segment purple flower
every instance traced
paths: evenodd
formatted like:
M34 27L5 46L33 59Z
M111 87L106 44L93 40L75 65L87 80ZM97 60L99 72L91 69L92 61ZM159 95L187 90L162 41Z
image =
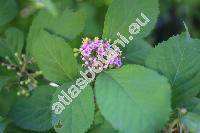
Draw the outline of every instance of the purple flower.
M110 43L108 41L104 41L100 39L97 37L96 37L92 40L88 38L84 38L82 42L82 45L80 49L81 54L83 62L85 63L84 66L89 67L94 67L101 70L105 70L109 68L112 68L119 67L122 65L121 58L121 52L119 48L117 46L115 49L111 47Z

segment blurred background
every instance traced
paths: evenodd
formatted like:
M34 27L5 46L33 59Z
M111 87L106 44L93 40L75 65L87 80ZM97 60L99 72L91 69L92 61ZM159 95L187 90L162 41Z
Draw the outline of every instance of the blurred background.
M92 38L97 36L101 38L104 23L105 15L110 4L113 0L0 0L0 44L1 42L1 38L4 38L6 30L10 27L15 27L23 31L26 39L34 17L42 8L48 9L47 10L54 15L55 15L61 10L67 7L74 11L82 8L86 9L87 14L86 25L84 30L81 35L72 41L74 47L79 47L81 44L81 37L88 37ZM160 6L160 14L156 25L154 29L151 33L146 39L152 46L154 46L163 41L167 40L172 36L180 33L185 31L185 28L183 22L185 22L188 28L192 38L200 38L200 0L159 0ZM0 113L8 112L10 105L7 103L11 103L16 100L14 98L17 92L9 92L9 96L7 92L0 94ZM19 129L15 125L11 125L11 128L9 128L9 133L16 133ZM11 100L4 103L5 99ZM25 46L23 52L25 54ZM0 56L0 62L2 59ZM1 122L1 116L0 119Z
M24 31L24 32L27 37L28 32L34 16L41 8L46 8L51 13L56 15L58 9L63 9L67 7L73 9L71 10L76 10L83 7L87 9L88 18L86 27L83 33L83 36L87 36L92 37L97 36L101 36L102 32L105 15L109 5L113 0L7 0L6 5L3 6L2 4L4 0L0 0L0 7L4 8L6 7L8 11L0 13L0 15L6 14L10 14L8 18L0 17L0 36L2 36L5 31L8 27L13 26L18 28ZM158 43L168 39L168 38L181 32L185 30L183 23L184 20L187 25L190 33L193 38L200 38L200 0L160 0L160 15L156 26L154 30L151 34L147 39L151 42L152 45L156 45Z

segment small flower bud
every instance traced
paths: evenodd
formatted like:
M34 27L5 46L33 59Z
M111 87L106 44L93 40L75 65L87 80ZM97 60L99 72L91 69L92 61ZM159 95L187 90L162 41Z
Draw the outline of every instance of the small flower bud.
M21 92L22 95L25 95L26 91L24 88Z
M10 59L7 55L5 58L6 60L10 60Z
M78 53L74 53L74 57L77 57L79 54Z
M23 85L24 83L24 81L20 81L20 85Z
M20 56L23 58L25 58L25 55L23 54Z
M73 52L79 52L80 50L76 48L75 49L74 47Z
M2 66L6 66L6 64L5 63L1 63Z
M30 93L28 92L24 95L28 97L29 95L30 97Z
M20 77L22 77L22 74L19 72L17 72L17 75Z
M18 91L17 94L19 96L22 94Z
M18 57L18 53L13 54L17 57Z
M182 108L180 111L181 114L183 115L187 113L187 109L186 108Z
M9 70L11 70L11 66L8 65L7 68Z

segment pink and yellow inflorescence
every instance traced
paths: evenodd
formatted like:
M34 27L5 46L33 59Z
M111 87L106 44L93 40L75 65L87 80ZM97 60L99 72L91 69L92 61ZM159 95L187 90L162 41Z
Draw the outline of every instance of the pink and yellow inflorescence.
M112 48L110 42L108 41L102 41L104 40L97 38L99 37L96 37L92 40L88 38L84 38L82 42L82 45L80 49L82 60L85 63L84 66L89 67L93 67L100 70L105 70L109 68L114 68L119 67L122 65L121 56L121 52L119 48L118 47Z

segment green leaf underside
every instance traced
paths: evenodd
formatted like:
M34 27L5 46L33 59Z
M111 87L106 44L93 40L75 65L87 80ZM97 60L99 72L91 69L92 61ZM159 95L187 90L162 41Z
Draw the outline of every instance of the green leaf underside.
M55 88L48 86L39 86L41 87L37 87L32 96L28 98L19 100L13 107L9 114L10 118L13 120L16 125L22 128L37 131L44 131L48 130L52 127L51 116L51 105L53 93L57 90Z
M15 0L0 0L0 25L3 25L11 21L16 15L17 14L18 6Z
M59 12L57 16L52 15L52 14L45 10L40 11L34 19L29 32L28 39L27 52L31 52L30 51L34 42L37 38L39 33L43 31L44 30L46 30L54 34L62 37L67 39L68 41L69 39L71 40L73 39L79 34L83 31L85 25L85 21L86 17L85 12L82 10L80 10L76 12L72 12L71 10L67 9L62 12Z
M125 55L125 63L132 64L137 64L144 65L145 63L146 58L151 50L152 48L147 42L141 39L137 40L130 42L131 43L126 46L126 51L124 57Z
M132 23L136 23L136 19L138 18L143 22L144 19L141 17L141 13L144 13L150 20L150 22L145 26L140 28L141 32L137 35L133 37L136 38L142 38L147 36L154 27L157 21L157 18L159 14L158 4L158 0L153 0L149 1L143 0L114 0L109 7L105 20L104 24L103 37L104 38L111 39L115 40L117 37L117 32L119 32L126 37L128 37L132 34L129 33L129 27L131 24Z
M34 43L32 51L33 56L37 63L39 67L42 71L45 77L49 80L57 82L62 82L66 81L71 80L76 77L78 68L77 67L77 62L73 54L71 47L61 38L54 35L52 35L45 31L44 31L42 32L41 32L38 38Z
M171 109L170 106L171 95L170 90L170 86L166 78L151 70L138 65L128 65L118 69L109 71L101 74L97 79L95 86L97 103L103 116L113 125L113 127L117 129L122 132L146 132L153 133L161 129L167 121L169 117Z
M180 105L198 94L200 90L199 78L200 78L200 46L200 41L196 39L192 39L187 37L186 34L182 34L170 38L169 40L164 42L160 44L154 49L152 51L148 57L146 63L146 65L152 68L157 70L166 76L169 80L172 86L173 95L172 100L173 100L173 104L175 107Z
M89 86L88 85L85 89L80 92L79 96L74 99L73 100L71 104L67 106L65 106L65 109L61 114L57 115L53 112L52 113L54 120L53 118L53 123L58 120L61 121L62 125L62 127L60 128L56 128L55 126L55 130L59 133L82 133L87 131L93 122L95 105L94 104L92 88ZM53 103L54 103L58 101L58 95L62 95L61 92L61 90L65 91L67 94L68 88L73 84L71 83L65 83L54 95Z

